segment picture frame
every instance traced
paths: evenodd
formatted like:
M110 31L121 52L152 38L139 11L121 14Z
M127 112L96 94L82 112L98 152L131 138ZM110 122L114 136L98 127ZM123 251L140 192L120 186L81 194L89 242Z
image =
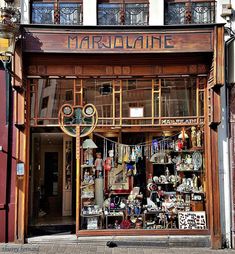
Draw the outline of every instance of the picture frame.
M106 172L107 176L106 177L105 176L106 180L105 184L106 192L111 192L114 194L129 194L132 189L132 176L127 176L126 173L125 166L123 165L118 164L117 167L112 168L110 171Z
M179 212L178 215L179 229L202 229L202 230L207 228L206 221L206 215L205 211L190 211L186 212Z

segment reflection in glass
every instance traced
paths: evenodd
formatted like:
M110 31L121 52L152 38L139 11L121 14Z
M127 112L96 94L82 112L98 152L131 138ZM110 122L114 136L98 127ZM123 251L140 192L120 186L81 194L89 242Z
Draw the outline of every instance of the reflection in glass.
M183 78L179 79L166 79L162 81L162 87L161 91L162 95L161 97L162 101L162 112L161 112L163 117L172 117L195 116L196 114L196 79L194 78Z
M52 3L46 3L36 2L32 4L32 23L41 24L53 24L54 22L54 4Z
M66 103L73 104L73 98L68 97L67 91L73 89L73 80L53 79L38 79L33 82L37 88L37 95L33 92L31 99L31 117L33 118L37 117L42 119L37 124L53 124L49 119L54 118L58 124L58 116L59 110L62 105ZM67 98L72 100L66 100L66 96Z
M149 8L148 4L123 4L125 5L119 4L108 3L106 4L99 4L98 7L98 24L101 25L148 25L149 9Z
M126 4L125 7L125 25L148 25L148 13L149 7L148 9L148 4Z
M152 102L151 104L152 96L152 80L126 80L124 81L123 82L123 96L122 100L123 110L122 115L123 113L123 117L130 117L130 107L143 107L144 109L144 117L151 117L152 107Z
M121 4L99 4L98 7L98 24L101 25L119 25L120 23L121 8Z
M156 93L154 95L154 117L159 117L159 95L160 94Z
M81 4L73 3L60 3L59 8L60 20L60 24L62 24L69 25L67 24L74 25L78 25L82 23L82 17Z
M92 79L94 80L84 80L84 100L85 104L91 103L95 105L98 112L98 114L99 118L107 118L112 117L113 113L113 97L112 84L112 80L98 80Z
M199 116L204 116L204 92L202 91L203 92L199 92Z

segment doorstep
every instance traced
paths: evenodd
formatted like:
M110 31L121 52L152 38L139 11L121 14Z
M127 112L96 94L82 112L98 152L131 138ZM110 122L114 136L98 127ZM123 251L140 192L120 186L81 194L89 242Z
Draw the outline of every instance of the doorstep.
M100 245L105 245L109 242L113 242L119 247L141 247L145 246L152 247L166 248L181 247L179 248L187 247L200 248L198 247L207 248L211 247L210 235L199 235L187 236L189 235L167 236L101 236L93 237L95 236L87 237L79 237L77 238L75 234L57 234L53 235L48 235L33 237L26 238L26 242L32 244L40 244L47 243L56 244L54 243L63 244L86 244L93 245L91 244Z

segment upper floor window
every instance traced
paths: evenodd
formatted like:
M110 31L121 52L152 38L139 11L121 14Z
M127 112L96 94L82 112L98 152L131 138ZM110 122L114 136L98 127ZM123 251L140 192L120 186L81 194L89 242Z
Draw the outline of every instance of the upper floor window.
M39 24L53 24L74 25L81 25L82 23L82 5L81 3L69 2L61 2L57 0L53 1L55 2L36 2L36 1L32 3L32 23Z
M169 25L174 24L193 24L214 23L215 21L215 1L211 0L204 1L202 0L195 1L185 0L166 0L165 3L165 24Z
M140 3L134 3L131 1L125 0L127 1L120 1L120 3L117 2L119 1L109 1L108 3L103 1L100 3L98 3L98 25L148 25L149 13L149 4L144 2Z

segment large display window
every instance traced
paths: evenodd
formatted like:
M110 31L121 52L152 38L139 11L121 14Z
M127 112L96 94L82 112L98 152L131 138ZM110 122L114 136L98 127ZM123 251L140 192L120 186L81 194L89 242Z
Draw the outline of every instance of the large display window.
M80 202L81 206L81 220L80 229L84 230L97 229L189 229L207 229L206 219L205 202L206 198L205 189L204 146L203 127L195 126L188 128L179 129L172 132L166 131L161 134L151 134L151 141L138 142L138 139L145 140L146 133L130 133L122 136L122 142L115 141L99 134L95 134L93 139L97 145L97 149L85 149L85 154L90 153L92 161L84 159L81 168L81 198Z
M206 192L205 146L204 129L204 102L207 80L205 76L187 76L129 79L37 79L31 80L31 126L59 126L58 117L61 108L64 108L63 114L71 116L67 109L74 109L74 115L71 119L74 128L76 124L84 126L91 124L80 117L84 105L94 105L97 116L96 128L93 132L92 138L82 138L80 153L79 194L79 230L99 230L144 229L148 230L185 229L194 230L207 229ZM87 116L90 111L85 111Z

